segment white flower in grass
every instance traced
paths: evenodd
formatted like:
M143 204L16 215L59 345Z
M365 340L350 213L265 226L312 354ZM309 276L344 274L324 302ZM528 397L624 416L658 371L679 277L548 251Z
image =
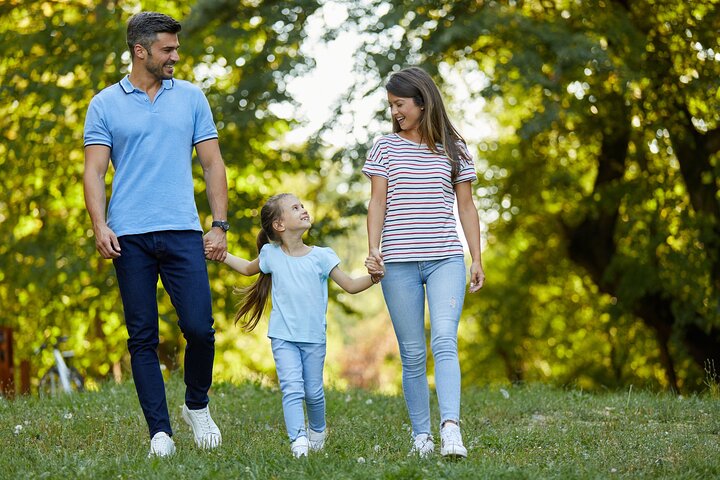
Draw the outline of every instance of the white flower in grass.
M373 402L374 401L370 398L368 398L365 403L368 405L371 405Z
M66 413L65 413L63 417L65 418L63 419L68 419L66 420L72 419L73 416L72 413L68 413L70 412Z
M376 444L373 448L374 451L376 452L380 452L381 448L379 444Z
M14 435L19 435L21 432L23 428L23 426L19 424L14 427Z
M365 458L363 457L359 457L357 460L358 463L363 464L365 463Z

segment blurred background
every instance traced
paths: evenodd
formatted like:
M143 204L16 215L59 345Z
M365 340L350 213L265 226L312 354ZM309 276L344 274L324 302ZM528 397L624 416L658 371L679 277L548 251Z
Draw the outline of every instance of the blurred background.
M383 86L391 72L415 64L430 72L442 89L450 116L469 143L479 178L473 189L482 224L486 287L467 298L458 340L465 385L534 381L592 390L634 386L692 393L717 380L720 358L720 1L707 0L349 1L308 1L218 0L174 1L4 0L0 7L0 376L7 393L37 388L37 378L53 363L51 352L34 353L42 343L64 334L89 385L131 378L123 314L112 263L99 257L83 200L83 121L90 98L128 73L130 59L125 42L126 22L134 12L157 9L182 21L180 56L175 76L196 83L206 92L217 123L229 181L229 250L239 256L254 257L260 205L272 194L289 190L302 198L315 221L307 242L334 247L347 271L361 275L366 251L365 217L370 184L359 172L373 139L392 130ZM361 387L392 393L400 391L400 365L393 331L378 287L351 297L331 283L326 377L337 388ZM237 299L232 290L250 282L221 264L209 264L217 334L215 381L276 381L265 321L250 335L232 323ZM182 367L184 342L171 303L159 283L161 359L168 374ZM195 163L197 204L206 230L211 222L200 166Z

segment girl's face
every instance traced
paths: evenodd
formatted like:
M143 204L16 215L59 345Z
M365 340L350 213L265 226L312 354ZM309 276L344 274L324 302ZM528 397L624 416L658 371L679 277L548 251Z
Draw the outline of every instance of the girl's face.
M408 132L410 131L417 130L419 127L423 112L422 108L416 105L413 98L407 97L398 97L389 92L387 94L390 105L392 118L397 121L401 129Z
M307 230L312 226L309 214L299 199L293 195L288 195L281 200L281 206L282 214L280 218L276 223L282 227L277 230Z

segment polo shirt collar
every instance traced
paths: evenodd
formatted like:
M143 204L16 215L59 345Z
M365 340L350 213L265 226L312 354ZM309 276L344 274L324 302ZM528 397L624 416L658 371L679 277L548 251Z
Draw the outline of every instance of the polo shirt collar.
M127 75L119 82L121 87L126 94L132 93L135 89L135 88L129 79L129 75ZM162 85L163 89L169 89L173 88L174 84L174 79L162 79Z

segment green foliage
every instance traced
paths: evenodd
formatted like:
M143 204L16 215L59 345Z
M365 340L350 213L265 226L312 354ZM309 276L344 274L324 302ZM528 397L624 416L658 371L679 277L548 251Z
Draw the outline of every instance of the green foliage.
M500 122L496 137L476 145L481 178L475 193L489 223L485 259L488 284L478 296L468 298L469 321L461 340L468 378L551 379L556 382L589 386L658 382L671 388L702 389L703 363L720 353L720 193L720 96L717 26L720 21L718 1L616 1L436 2L398 1L376 3L355 18L370 38L358 54L359 70L380 72L371 86L364 78L362 89L378 88L389 73L406 65L417 64L439 77L441 71L486 81L484 85L470 85L470 95L485 97L487 112ZM445 92L452 106L453 90Z
M3 140L0 144L1 188L4 193L0 205L0 302L4 305L0 323L15 327L16 359L27 359L44 338L70 334L69 348L76 349L78 366L91 377L100 378L119 373L126 365L126 334L112 265L98 256L84 206L82 187L83 157L82 138L85 110L93 95L128 74L129 56L125 42L125 25L129 16L142 8L166 12L182 21L181 57L176 76L194 81L206 90L220 132L221 144L228 171L232 251L242 256L253 256L258 210L262 200L279 189L284 180L315 169L319 159L278 142L296 123L290 118L280 118L270 109L273 104L292 101L284 91L289 76L305 72L312 64L298 53L305 21L319 7L315 1L285 3L269 2L145 2L129 1L96 3L74 0L66 2L13 1L0 4L0 114ZM230 333L220 339L219 347L246 347L231 359L253 371L269 371L272 365L267 359L253 363L249 345L263 340L244 338L237 344L229 317L233 310L232 285L241 282L232 275L222 277L217 266L210 266L219 328ZM181 362L182 341L168 297L159 291L162 342L160 354L163 362L173 369ZM200 165L196 166L197 201L204 226L209 228L210 219ZM48 357L34 359L34 368L50 361Z
M195 447L190 431L179 415L185 388L179 375L168 381L168 400L178 453L172 459L148 459L149 439L132 383L104 384L99 391L47 400L30 397L10 401L0 400L0 469L7 478L331 478L354 479L379 478L397 479L418 478L606 478L616 475L629 478L714 478L720 474L718 430L717 400L700 396L682 397L633 391L595 395L576 390L565 391L536 385L465 390L463 436L470 455L463 461L442 461L438 453L425 460L406 455L411 444L403 398L358 391L327 390L328 439L324 451L299 461L292 458L283 423L280 391L257 383L217 384L211 393L211 411L223 434L223 446L209 453Z

